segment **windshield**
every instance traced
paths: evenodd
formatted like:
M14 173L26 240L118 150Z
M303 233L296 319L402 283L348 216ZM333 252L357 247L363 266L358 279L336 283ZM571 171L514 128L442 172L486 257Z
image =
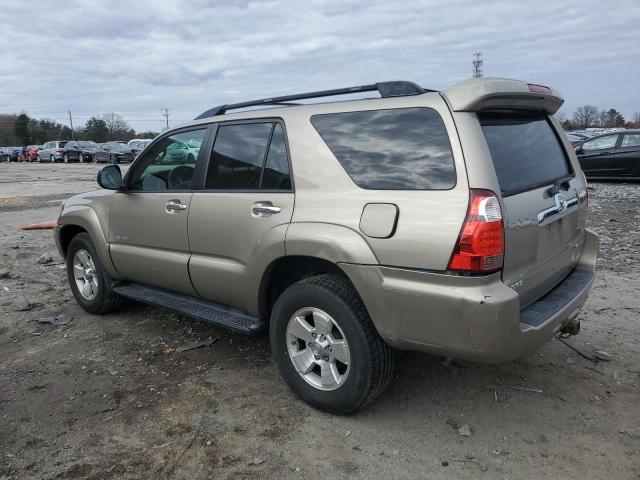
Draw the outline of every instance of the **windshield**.
M94 147L98 145L95 142L91 141L78 141L77 144L84 147Z

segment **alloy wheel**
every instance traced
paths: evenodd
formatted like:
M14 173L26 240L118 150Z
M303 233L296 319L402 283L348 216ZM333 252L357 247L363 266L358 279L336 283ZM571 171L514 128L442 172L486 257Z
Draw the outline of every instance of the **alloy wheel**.
M290 359L299 375L311 386L324 391L335 390L344 384L349 373L351 361L351 356L347 340L342 330L334 318L322 310L314 307L306 307L295 312L288 322L286 333L287 349Z
M73 262L73 272L76 285L82 297L86 300L90 301L94 299L98 292L98 277L94 261L89 252L83 249L78 249L74 255Z

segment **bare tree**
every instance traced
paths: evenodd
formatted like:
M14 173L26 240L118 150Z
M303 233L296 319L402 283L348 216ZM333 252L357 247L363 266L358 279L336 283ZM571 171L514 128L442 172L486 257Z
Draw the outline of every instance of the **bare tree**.
M126 135L130 128L129 124L125 121L121 115L114 113L108 113L102 116L102 118L107 128L108 132L108 136L110 140L117 140Z
M596 124L597 120L598 120L599 112L597 108L591 105L585 105L577 108L573 115L573 122L576 128L583 129L587 128Z

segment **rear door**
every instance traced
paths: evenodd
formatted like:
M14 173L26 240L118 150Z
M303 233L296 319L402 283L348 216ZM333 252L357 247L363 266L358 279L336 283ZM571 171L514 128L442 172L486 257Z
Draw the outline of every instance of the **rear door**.
M546 114L511 111L488 113L477 113L485 139L489 148L502 194L505 229L505 250L503 274L503 281L519 293L522 308L537 300L561 281L574 267L583 248L586 204L586 188L581 174L575 170L554 126Z
M618 168L616 165L616 146L619 135L617 134L604 135L585 142L576 150L582 168L586 175L596 177L600 177L615 176L619 174Z
M617 149L616 164L621 176L629 177L640 178L640 132L623 133L621 136L622 137L619 148Z
M207 299L242 309L250 308L246 291L253 282L251 267L285 254L284 247L286 228L293 214L294 199L284 125L280 120L258 120L224 123L217 128L215 140L200 190L194 194L189 211L189 241L192 254L189 267L192 282L198 294Z

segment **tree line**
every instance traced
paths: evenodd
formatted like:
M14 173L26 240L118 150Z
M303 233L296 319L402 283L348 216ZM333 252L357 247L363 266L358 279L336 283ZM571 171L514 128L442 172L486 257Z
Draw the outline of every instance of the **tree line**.
M583 130L587 128L640 128L640 113L634 113L631 120L627 121L622 114L613 108L607 110L596 107L592 105L584 105L577 108L570 119L564 112L560 111L555 115L566 130Z
M112 112L101 116L93 116L82 126L72 129L68 126L53 121L49 119L38 119L29 117L25 112L20 114L0 114L0 145L5 146L39 145L51 140L90 140L100 143L119 140L126 141L136 138L153 138L159 134L153 131L137 132L127 123L121 115Z

